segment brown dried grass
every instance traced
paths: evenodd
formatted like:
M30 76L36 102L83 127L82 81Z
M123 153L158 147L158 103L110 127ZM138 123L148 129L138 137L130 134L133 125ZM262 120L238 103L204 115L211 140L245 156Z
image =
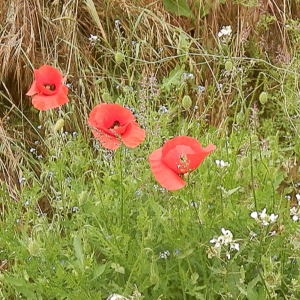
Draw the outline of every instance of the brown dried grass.
M296 18L300 13L293 1L279 0L259 1L257 5L247 5L237 4L233 1L226 1L223 5L216 1L189 1L195 15L195 20L183 17L174 16L165 11L161 1L141 0L132 1L118 0L105 1L101 0L70 1L18 0L8 1L0 0L1 9L0 18L1 29L0 36L0 78L2 84L10 94L11 101L18 106L28 106L29 101L24 95L32 79L32 69L42 64L47 63L58 66L74 82L82 81L80 90L84 90L84 96L80 91L76 98L81 99L89 99L98 92L94 88L94 77L110 74L113 68L113 53L118 41L114 20L121 19L123 39L144 42L138 59L145 62L137 71L147 74L154 73L161 77L165 75L173 68L177 61L176 52L178 33L178 28L182 28L194 41L192 50L198 52L215 47L215 35L223 25L231 25L236 33L234 56L246 55L245 42L250 38L256 42L262 53L268 53L279 61L288 62L291 50L287 33L283 25L287 17ZM258 26L262 16L267 14L274 16L275 20L271 26L271 30L262 33ZM89 44L87 39L91 33L101 37L102 52L96 54ZM209 72L201 75L205 76L206 80L213 80L213 75ZM200 10L201 6L208 11L204 17ZM164 48L163 54L156 53L159 48ZM210 66L211 73L214 72L214 67Z

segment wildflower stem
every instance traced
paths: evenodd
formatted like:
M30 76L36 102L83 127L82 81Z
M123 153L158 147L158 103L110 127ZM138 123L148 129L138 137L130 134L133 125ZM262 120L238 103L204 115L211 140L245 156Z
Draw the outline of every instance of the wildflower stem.
M119 174L119 193L121 202L120 213L121 217L120 218L121 222L121 226L123 224L124 212L124 196L123 179L123 167L122 163L123 153L123 147L121 147L117 157L118 162Z
M252 191L254 202L255 208L257 211L257 203L255 189L254 177L253 166L253 156L252 149L253 151L252 146L252 141L251 132L249 136L250 144L250 171L251 177Z

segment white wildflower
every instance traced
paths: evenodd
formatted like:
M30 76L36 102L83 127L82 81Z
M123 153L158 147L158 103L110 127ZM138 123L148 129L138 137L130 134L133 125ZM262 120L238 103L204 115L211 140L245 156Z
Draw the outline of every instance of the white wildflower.
M197 87L197 93L200 94L201 94L205 92L205 86L199 85Z
M230 25L226 26L223 26L219 32L218 33L218 37L220 38L226 36L230 36L232 34L232 30Z
M230 164L229 163L224 161L225 160L215 160L216 165L221 168L224 168L230 166Z
M295 222L299 221L300 217L300 207L293 207L291 208L290 209L290 216L291 216L293 221Z
M263 212L257 212L255 211L250 214L250 218L251 217L257 221L259 223L264 226L268 226L268 225L276 222L279 216L273 213L269 215L267 214L266 209L265 207L262 211Z
M95 45L96 43L99 39L100 38L96 35L90 34L90 37L88 38L91 44L91 45Z
M214 245L208 249L207 253L209 258L216 256L220 257L222 249L225 249L225 256L230 260L231 256L230 252L233 250L235 251L239 251L240 247L239 243L238 243L233 239L233 235L231 231L224 228L220 228L222 233L219 237L216 237L212 238L209 242Z
M115 293L113 294L112 294L109 296L108 297L106 300L127 300L129 299L121 295Z
M258 213L255 211L251 213L250 216L255 219L258 219Z
M170 252L167 250L160 252L159 257L162 259L166 259L170 256Z

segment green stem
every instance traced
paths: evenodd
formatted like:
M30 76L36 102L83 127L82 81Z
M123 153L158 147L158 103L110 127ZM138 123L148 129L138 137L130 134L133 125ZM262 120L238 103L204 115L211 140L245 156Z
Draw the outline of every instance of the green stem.
M122 158L123 148L122 145L120 149L119 148L118 158L117 156L118 161L119 173L119 191L121 203L120 213L121 217L121 225L123 225L124 213L124 196L123 179L123 171Z
M251 179L252 191L254 202L255 208L257 212L257 202L255 190L254 174L253 165L253 160L252 145L252 138L251 136L252 132L250 132L249 141L250 139L250 171Z

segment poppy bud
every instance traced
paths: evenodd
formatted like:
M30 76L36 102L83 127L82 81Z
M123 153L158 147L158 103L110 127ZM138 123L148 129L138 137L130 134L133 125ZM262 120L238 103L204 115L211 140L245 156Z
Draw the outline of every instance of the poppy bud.
M259 96L259 100L262 105L266 104L268 100L268 93L266 92L261 92Z
M185 95L182 100L182 105L184 109L189 109L191 107L192 103L191 97L189 95Z
M40 247L38 242L34 240L30 239L28 244L27 248L30 254L30 255L34 256L38 256L40 252Z
M64 119L60 118L60 120L59 118L53 127L53 132L56 132L61 130L64 126Z
M233 67L233 64L231 60L227 60L225 63L225 70L227 71L231 71Z
M115 61L118 65L122 63L123 62L125 57L123 53L121 52L116 52L114 57L115 59Z
M111 102L112 99L110 93L106 91L102 93L102 98L104 101L105 102Z

